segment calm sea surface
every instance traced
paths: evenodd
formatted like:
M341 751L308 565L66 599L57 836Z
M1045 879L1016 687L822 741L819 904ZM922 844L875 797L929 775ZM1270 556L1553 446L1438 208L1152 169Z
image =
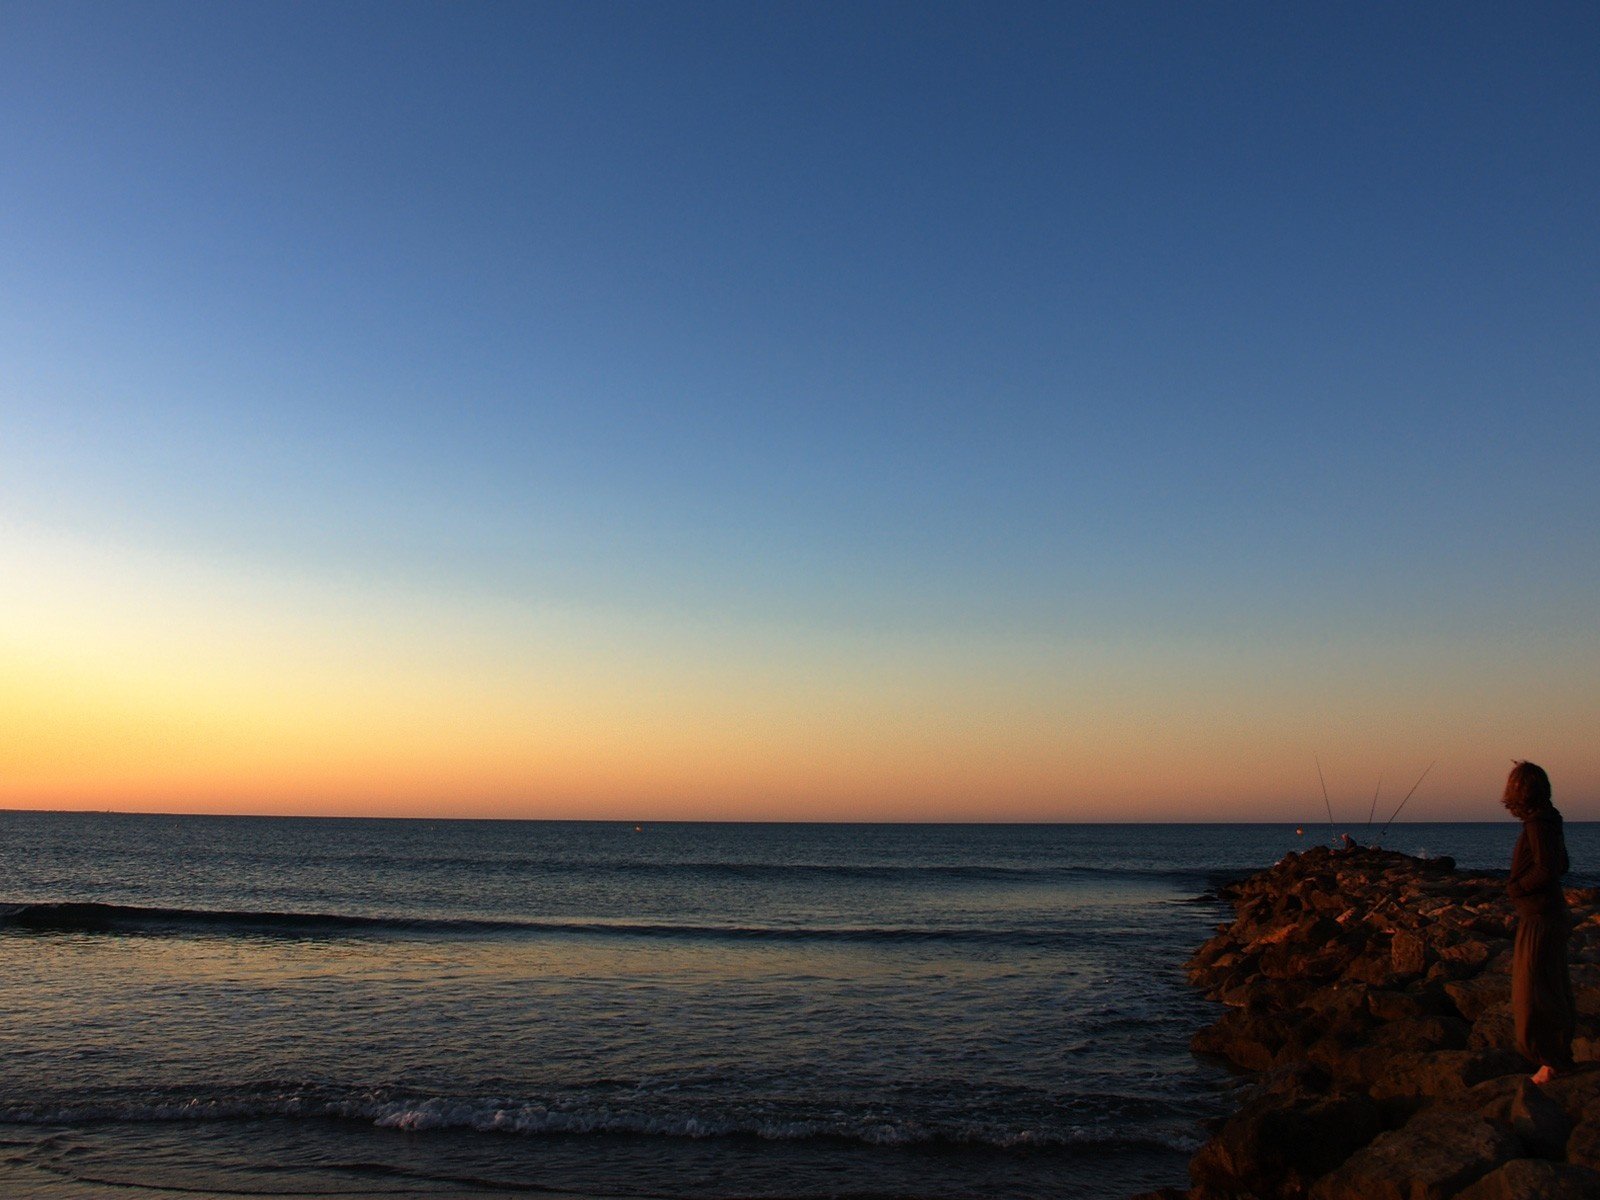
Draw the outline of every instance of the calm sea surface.
M494 822L172 817L0 812L0 1193L14 1197L188 1194L731 1197L1111 1197L1182 1181L1203 1120L1225 1108L1227 1077L1188 1055L1189 1034L1213 1013L1182 981L1180 963L1224 915L1209 890L1309 842L1285 826L900 826ZM1504 824L1393 826L1385 842L1400 850L1455 855L1465 866L1504 867L1517 830ZM1600 862L1600 825L1568 827L1579 872Z

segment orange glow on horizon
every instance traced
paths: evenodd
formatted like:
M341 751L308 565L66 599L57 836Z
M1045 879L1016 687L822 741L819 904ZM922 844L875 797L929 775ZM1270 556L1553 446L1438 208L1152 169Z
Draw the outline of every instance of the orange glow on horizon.
M6 623L0 630L0 804L8 807L373 815L654 819L905 820L1318 820L1322 805L1310 758L1321 750L1335 793L1368 796L1375 777L1400 778L1436 756L1441 766L1407 811L1412 819L1498 819L1497 786L1511 753L1548 763L1573 819L1600 814L1593 801L1599 770L1584 725L1582 657L1537 695L1508 699L1490 685L1499 664L1453 661L1454 673L1429 679L1402 660L1387 688L1305 646L1275 645L1273 670L1228 648L1177 642L1034 642L973 634L941 641L699 624L642 613L586 614L425 597L369 596L126 557L102 562L84 548L39 541L12 554L21 569L0 583Z

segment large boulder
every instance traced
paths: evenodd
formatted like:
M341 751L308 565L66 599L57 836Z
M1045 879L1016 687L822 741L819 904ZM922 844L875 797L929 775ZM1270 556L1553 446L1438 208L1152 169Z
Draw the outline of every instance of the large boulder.
M1516 1155L1519 1147L1510 1132L1476 1114L1436 1111L1424 1112L1399 1130L1383 1134L1313 1186L1310 1193L1312 1200L1446 1200Z
M1383 1021L1396 1021L1420 1018L1461 1015L1442 990L1430 986L1414 990L1400 990L1376 988L1364 991L1368 1010L1375 1019Z
M1581 1166L1552 1163L1535 1159L1512 1159L1457 1194L1456 1200L1597 1200L1600 1196L1600 1173Z
M1586 1017L1592 1018L1600 1017L1600 964L1578 964L1571 967L1571 975L1574 994L1575 1013L1581 1018Z
M1466 1049L1471 1028L1458 1018L1421 1016L1387 1021L1368 1040L1372 1046L1404 1051L1458 1050Z
M1600 1113L1600 1070L1592 1066L1584 1066L1572 1072L1560 1075L1543 1086L1542 1090L1559 1104L1575 1124L1581 1124L1589 1117Z
M1526 1064L1519 1056L1507 1051L1441 1050L1403 1053L1365 1052L1364 1065L1372 1069L1368 1077L1374 1099L1433 1099L1458 1095L1483 1082L1525 1070Z
M1428 947L1421 937L1409 932L1401 931L1395 934L1391 943L1391 962L1394 975L1398 978L1403 979L1421 975L1428 964Z
M1297 1031L1295 1024L1282 1015L1236 1007L1224 1014L1219 1020L1195 1033L1191 1039L1191 1048L1195 1053L1220 1057L1246 1070L1263 1071L1272 1067L1277 1060L1278 1052Z
M1304 1195L1309 1183L1338 1165L1379 1133L1378 1111L1372 1100L1361 1094L1314 1095L1296 1091L1261 1094L1246 1104L1190 1162L1190 1175L1197 1187L1219 1194L1246 1194L1264 1198L1296 1198Z
M1570 1135L1565 1150L1567 1162L1600 1171L1600 1110L1576 1124Z
M1495 1005L1480 1013L1475 1019L1469 1039L1469 1047L1482 1049L1495 1048L1509 1048L1515 1044L1514 1018L1509 1003Z
M1472 1088L1452 1104L1506 1126L1515 1134L1527 1153L1536 1157L1555 1160L1564 1157L1574 1123L1558 1102L1532 1083L1528 1077L1519 1073L1488 1081Z
M1499 1006L1510 1006L1510 980L1508 975L1481 973L1470 979L1451 981L1444 984L1444 990L1463 1018L1469 1021L1475 1021L1485 1012Z

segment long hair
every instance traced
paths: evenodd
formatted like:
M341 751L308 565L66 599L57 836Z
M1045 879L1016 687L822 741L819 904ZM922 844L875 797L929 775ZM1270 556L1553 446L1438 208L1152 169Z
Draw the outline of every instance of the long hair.
M1552 808L1550 780L1544 769L1535 763L1517 760L1508 776L1502 802L1505 808L1517 819L1526 820Z

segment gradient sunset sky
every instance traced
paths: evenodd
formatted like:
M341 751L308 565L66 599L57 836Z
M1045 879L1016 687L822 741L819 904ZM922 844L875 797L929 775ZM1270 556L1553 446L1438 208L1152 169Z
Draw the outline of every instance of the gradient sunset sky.
M1544 763L1568 817L1600 819L1600 15L1595 4L74 3L0 3L0 804L12 807L653 819L1323 820L1317 754L1340 813L1361 822L1381 778L1380 817L1435 759L1408 819L1493 819L1510 759Z

